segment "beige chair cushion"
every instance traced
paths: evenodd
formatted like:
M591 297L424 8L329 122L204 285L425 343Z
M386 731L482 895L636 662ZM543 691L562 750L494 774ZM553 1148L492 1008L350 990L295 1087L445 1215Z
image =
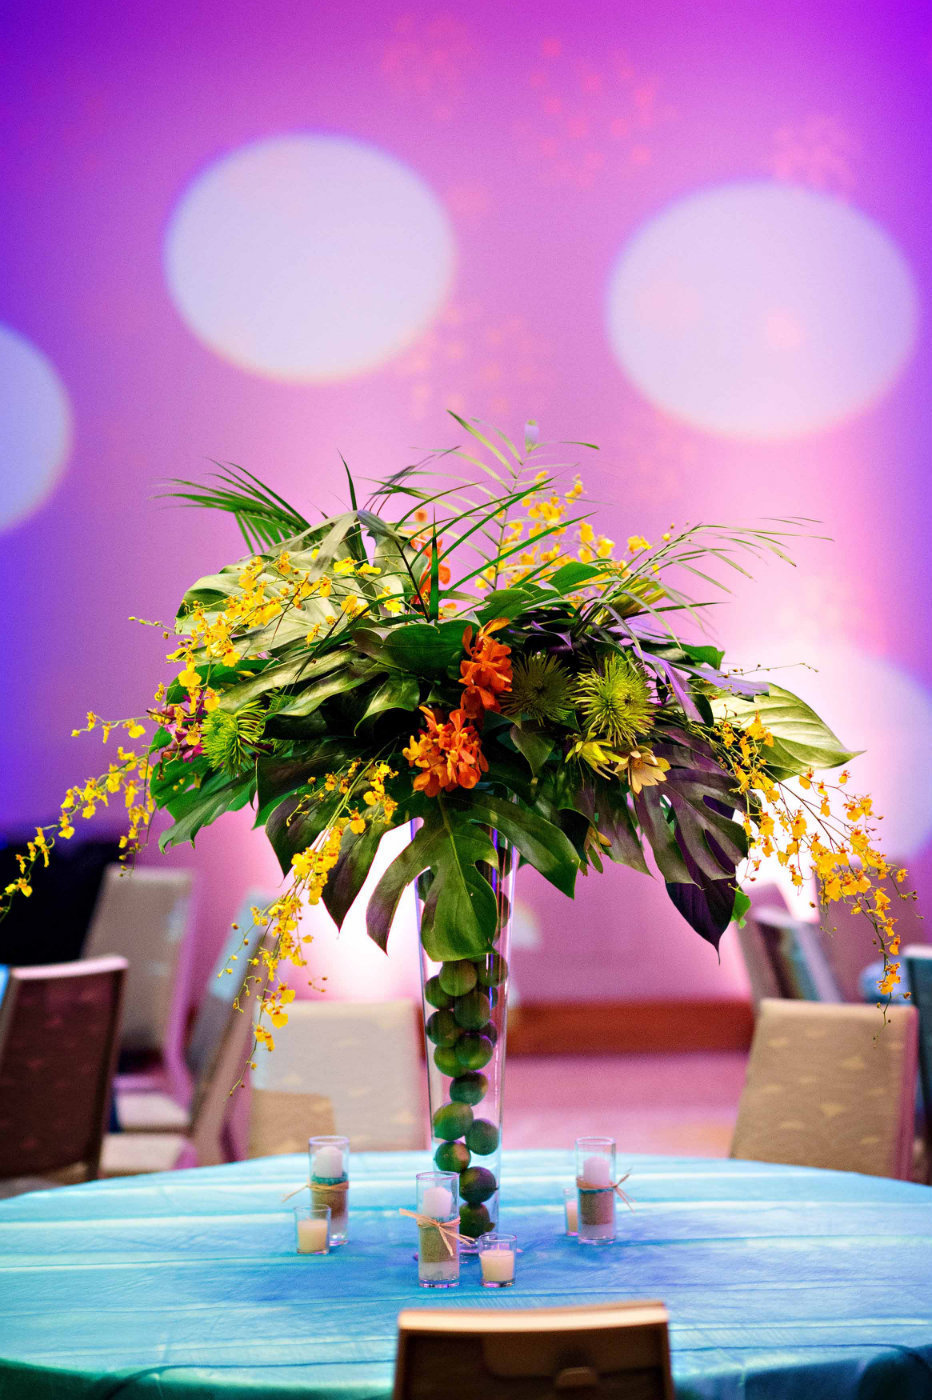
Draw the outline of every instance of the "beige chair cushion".
M349 1138L352 1150L420 1149L425 1146L426 1113L422 1103L423 1070L419 1055L417 1022L414 1005L406 999L379 1003L308 1001L291 1003L287 1031L277 1038L274 1053L259 1053L252 1076L251 1117L256 1118L256 1127L250 1126L250 1156L287 1149L265 1146L268 1141L290 1141L299 1145L286 1150L306 1150L308 1136L318 1131L305 1125L322 1114L324 1104L331 1104L335 1131ZM267 1134L256 1115L275 1127ZM293 1125L286 1129L285 1119L291 1105ZM273 1093L275 1100L263 1099Z
M731 1157L844 1170L909 1180L911 1167L917 1052L917 1016L914 1008L901 1006L888 1009L886 1026L876 1007L765 999L761 1002L731 1152Z
M124 1133L107 1134L104 1140L99 1176L106 1178L173 1170L178 1162L187 1145L187 1140L177 1133Z
M185 1133L190 1125L190 1113L172 1097L160 1092L117 1092L117 1115L122 1132Z

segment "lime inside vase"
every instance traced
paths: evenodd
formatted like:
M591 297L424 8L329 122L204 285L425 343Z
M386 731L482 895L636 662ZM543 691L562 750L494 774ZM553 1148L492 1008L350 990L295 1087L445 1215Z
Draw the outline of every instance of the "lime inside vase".
M481 867L495 894L497 915L494 938L488 952L480 957L440 963L431 960L421 946L421 968L433 1162L437 1169L459 1174L460 1234L471 1240L496 1229L498 1220L504 1071L511 926L516 859L511 845L496 833L491 833L497 864Z

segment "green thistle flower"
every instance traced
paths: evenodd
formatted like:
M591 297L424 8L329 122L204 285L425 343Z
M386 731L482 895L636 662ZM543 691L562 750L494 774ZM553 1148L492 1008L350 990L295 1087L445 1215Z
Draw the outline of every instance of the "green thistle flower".
M651 702L649 686L643 672L632 662L620 655L613 655L605 661L601 670L594 669L578 678L572 697L590 734L602 736L618 748L633 747L639 736L647 734L652 727L654 707Z
M561 721L572 704L572 678L557 660L549 654L541 653L517 658L513 662L511 690L501 697L502 712L511 717L522 715L537 723Z
M201 741L205 755L212 768L232 774L237 774L252 764L256 748L262 738L264 723L264 713L259 705L248 705L233 713L216 709L208 714L202 726Z

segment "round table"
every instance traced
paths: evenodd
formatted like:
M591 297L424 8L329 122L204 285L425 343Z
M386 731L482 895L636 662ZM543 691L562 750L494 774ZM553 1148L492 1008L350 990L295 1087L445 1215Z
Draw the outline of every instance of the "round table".
M570 1153L526 1152L504 1154L502 1228L514 1229L522 1246L515 1289L490 1293L479 1286L476 1260L464 1260L458 1290L419 1290L412 1256L417 1226L397 1212L414 1204L414 1173L427 1167L426 1153L359 1154L352 1160L350 1243L322 1258L294 1253L292 1218L281 1197L306 1179L306 1159L285 1157L84 1185L22 1196L0 1204L0 1395L3 1400L88 1400L299 1396L353 1400L390 1395L398 1311L404 1306L554 1305L655 1297L667 1303L677 1396L740 1400L925 1400L932 1395L932 1188L858 1175L744 1162L639 1156L628 1159L633 1213L619 1206L617 1244L591 1248L563 1235L562 1187L573 1180Z

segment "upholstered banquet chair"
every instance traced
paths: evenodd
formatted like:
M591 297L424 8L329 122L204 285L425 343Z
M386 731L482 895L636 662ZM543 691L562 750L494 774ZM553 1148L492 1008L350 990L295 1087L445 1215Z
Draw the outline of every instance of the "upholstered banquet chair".
M264 928L253 921L252 907L266 907L275 896L259 889L251 889L245 895L233 920L225 943L207 980L184 1053L185 1063L193 1082L193 1099L187 1107L175 1097L157 1090L122 1090L118 1081L116 1094L117 1116L122 1132L190 1133L193 1107L207 1091L209 1076L214 1072L218 1050L229 1024L232 1003L241 993L245 974L263 936Z
M843 998L822 943L824 937L818 925L797 919L789 912L779 907L765 906L755 908L750 916L760 933L778 988L777 996L814 1001L841 1002Z
M918 1024L916 1009L905 1005L888 1008L886 1025L876 1007L791 1000L763 1000L754 1034L730 1155L736 1158L845 1170L909 1180L911 1175Z
M277 1038L275 1052L258 1056L251 1078L248 1156L255 1157L306 1150L308 1136L336 1132L348 1137L353 1150L419 1149L425 1146L425 1114L421 1099L422 1067L420 1063L416 1011L411 1001L397 1000L377 1003L302 1001L290 1003L287 1031Z
M674 1400L668 1336L668 1314L662 1302L631 1301L578 1307L503 1310L498 1308L408 1309L400 1313L393 1400L445 1400L453 1393L457 1400L543 1400L563 1393L610 1397L614 1400Z
M920 1140L921 1149L914 1161L914 1179L926 1182L932 1181L932 947L925 944L910 944L903 949L902 954L905 975L919 1019L919 1076L921 1089Z
M123 958L110 957L66 963L10 969L0 1006L0 1181L0 1194L7 1195L20 1191L59 1183L47 1177L69 1169L88 1179L97 1178L117 1049L121 999L128 966Z
M104 1143L101 1162L101 1175L109 1177L169 1170L187 1166L220 1164L231 1157L225 1135L234 1104L232 1092L244 1073L252 1038L254 1002L244 997L241 1010L237 1005L248 973L248 963L245 959L238 963L239 973L231 979L236 993L225 1001L223 1027L203 1065L194 1090L186 1133L166 1132L122 1131L108 1134Z
M190 871L138 868L128 874L117 864L106 869L82 956L118 955L129 962L119 1051L124 1054L155 1056L166 1062L170 1057L182 1010L183 991L178 982L179 958L189 922L193 877Z

